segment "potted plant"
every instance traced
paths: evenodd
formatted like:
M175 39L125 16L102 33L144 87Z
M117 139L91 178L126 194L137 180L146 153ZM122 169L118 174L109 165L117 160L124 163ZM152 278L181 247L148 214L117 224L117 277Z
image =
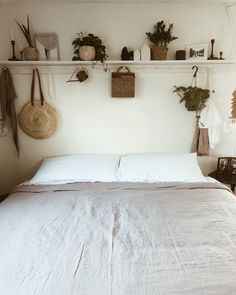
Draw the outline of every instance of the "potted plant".
M185 107L186 107L188 111L194 111L198 112L202 110L206 105L206 103L210 95L210 90L208 89L204 89L194 86L185 87L181 86L180 87L174 86L175 88L174 93L176 92L180 98L181 98L180 103L185 102Z
M95 34L89 33L88 35L84 35L81 31L78 35L80 36L71 43L74 47L74 51L75 57L74 55L73 60L83 60L87 61L92 60L97 60L103 62L107 59L106 50L105 52L106 47L103 45L102 41L99 37L94 35Z
M165 60L167 55L168 47L167 47L170 42L175 40L179 37L176 37L172 36L173 28L173 23L169 24L169 27L167 28L163 20L158 22L154 25L154 29L153 32L146 32L146 34L149 39L154 45L152 49L152 59L155 60Z
M29 17L27 14L27 27L23 24L21 24L17 21L15 20L22 32L29 46L23 49L24 59L27 60L38 60L38 52L34 46L33 45L33 44L30 31L30 27L29 23L30 23Z

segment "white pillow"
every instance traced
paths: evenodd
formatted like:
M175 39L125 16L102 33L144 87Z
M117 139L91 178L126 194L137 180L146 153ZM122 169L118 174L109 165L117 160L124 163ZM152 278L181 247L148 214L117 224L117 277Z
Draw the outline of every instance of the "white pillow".
M108 154L76 154L74 155L60 156L48 158L44 159L43 163L32 179L27 184L55 184L77 182L108 182L117 181L117 174L120 156L116 155Z
M177 155L169 154L137 154L122 156L120 161L120 165L118 171L118 178L120 181L135 182L202 182L206 182L206 180L202 174L197 162L196 154L192 153L193 154L181 154Z

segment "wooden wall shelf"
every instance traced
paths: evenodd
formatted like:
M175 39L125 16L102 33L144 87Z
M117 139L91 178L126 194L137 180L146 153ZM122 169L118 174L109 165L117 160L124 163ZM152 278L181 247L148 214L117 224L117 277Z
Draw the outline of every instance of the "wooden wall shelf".
M77 68L82 67L86 67L89 71L97 70L108 73L116 71L119 66L126 66L130 67L132 71L141 73L161 71L164 72L180 73L184 72L188 73L192 71L192 66L198 66L200 71L203 72L210 68L212 72L235 72L235 68L236 62L233 60L186 60L178 61L174 60L156 61L117 61L117 60L105 62L103 66L101 62L87 61L6 61L2 60L4 61L0 61L0 68L7 67L11 68L12 74L31 74L32 70L32 67L39 67L42 74L52 73L59 74L69 74Z
M108 65L119 65L150 66L179 66L200 65L218 65L235 64L235 60L176 60L154 61L121 61L116 60L112 61L107 61L103 64ZM84 66L101 65L101 63L100 62L92 61L6 61L0 60L0 66Z

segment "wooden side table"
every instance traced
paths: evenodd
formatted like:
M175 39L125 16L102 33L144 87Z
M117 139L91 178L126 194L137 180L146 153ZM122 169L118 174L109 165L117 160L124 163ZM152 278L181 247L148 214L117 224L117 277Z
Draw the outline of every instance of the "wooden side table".
M236 176L228 177L223 176L225 175L221 175L217 174L217 170L216 170L212 172L207 175L223 183L228 184L231 186L231 190L234 192L236 185Z

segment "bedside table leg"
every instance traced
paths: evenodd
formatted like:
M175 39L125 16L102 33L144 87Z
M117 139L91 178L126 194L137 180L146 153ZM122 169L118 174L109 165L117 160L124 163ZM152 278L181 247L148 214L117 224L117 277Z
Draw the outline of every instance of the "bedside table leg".
M1 202L7 198L8 196L8 194L3 194L5 195L0 195L0 202Z
M231 189L234 194L235 188L236 185L235 184L231 184Z

